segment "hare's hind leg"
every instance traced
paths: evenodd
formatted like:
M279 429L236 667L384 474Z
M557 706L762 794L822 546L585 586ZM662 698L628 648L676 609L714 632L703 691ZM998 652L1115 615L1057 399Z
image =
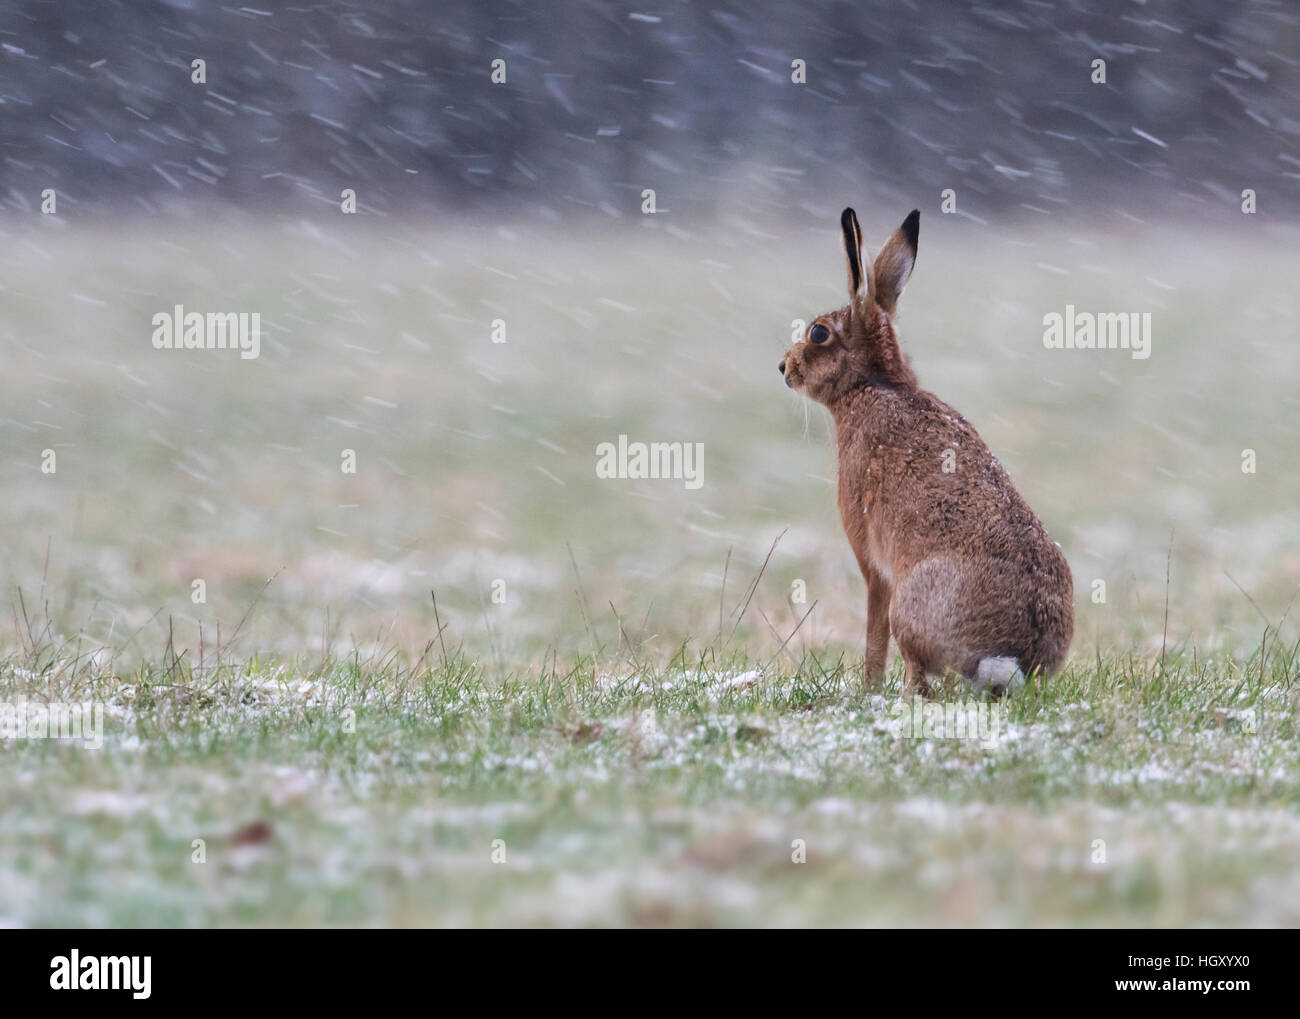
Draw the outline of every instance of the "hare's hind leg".
M894 587L890 610L890 628L907 665L907 687L928 694L927 674L941 675L950 670L973 675L981 656L964 645L960 638L959 612L964 578L960 564L952 560L937 557L921 561Z
M991 560L974 564L935 556L918 563L894 589L891 610L891 629L903 655L931 674L958 673L975 692L986 691L997 697L1021 688L1034 664L1023 649L1032 647L1032 631L1029 616L1017 593L1024 583L1007 565Z

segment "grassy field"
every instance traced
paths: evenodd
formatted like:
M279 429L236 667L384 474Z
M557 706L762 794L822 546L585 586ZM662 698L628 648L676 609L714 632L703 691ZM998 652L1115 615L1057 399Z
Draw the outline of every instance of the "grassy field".
M103 749L43 739L0 739L0 922L22 925L567 924L1276 924L1300 923L1300 752L1297 748L1300 532L1296 237L1259 228L1214 233L1127 223L1044 229L925 217L916 274L903 300L902 339L922 380L973 421L1066 552L1076 579L1076 640L1062 676L985 712L982 740L900 731L898 661L884 690L860 689L865 594L834 509L834 446L824 413L785 390L776 371L792 322L840 303L843 285L834 210L817 209L798 231L742 219L726 230L551 227L272 221L218 230L137 221L93 228L47 220L3 233L0 338L0 580L10 619L0 642L0 703L24 698L104 704ZM262 313L262 356L152 349L150 316L173 306ZM1153 313L1152 353L1044 350L1042 316L1065 307ZM595 446L619 438L704 443L704 485L596 478ZM871 245L902 215L863 215Z

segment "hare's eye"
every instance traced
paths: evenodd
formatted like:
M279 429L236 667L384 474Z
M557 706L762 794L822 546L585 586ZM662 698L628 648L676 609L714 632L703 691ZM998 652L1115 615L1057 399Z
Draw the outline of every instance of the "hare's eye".
M809 341L815 344L824 344L830 337L830 330L823 324L818 323L813 326L809 334Z

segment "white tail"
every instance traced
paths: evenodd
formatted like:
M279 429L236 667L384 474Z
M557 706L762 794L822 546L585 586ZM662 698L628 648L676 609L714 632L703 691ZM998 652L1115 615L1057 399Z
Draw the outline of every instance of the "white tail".
M1013 657L986 657L980 661L975 678L971 685L972 690L980 692L986 689L995 696L1000 696L1024 686L1025 677L1018 665L1017 659Z

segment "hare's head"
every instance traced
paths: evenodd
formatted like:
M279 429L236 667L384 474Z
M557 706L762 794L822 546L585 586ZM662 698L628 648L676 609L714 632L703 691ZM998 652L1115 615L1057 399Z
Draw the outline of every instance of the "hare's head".
M804 339L793 344L779 365L788 386L829 407L863 387L916 387L916 379L900 350L893 322L897 301L911 273L916 256L920 213L914 209L888 240L872 264L865 256L860 228L854 209L846 208L841 217L842 236L848 267L849 303L843 308L817 316L808 326Z

